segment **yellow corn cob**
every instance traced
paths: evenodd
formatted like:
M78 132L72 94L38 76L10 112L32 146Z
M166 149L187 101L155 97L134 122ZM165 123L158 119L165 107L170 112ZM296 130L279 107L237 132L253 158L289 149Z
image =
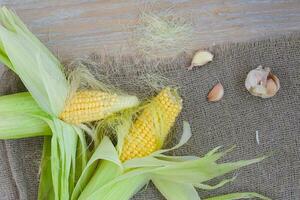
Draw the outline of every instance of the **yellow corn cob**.
M150 102L138 117L130 129L129 134L125 138L122 150L120 157L120 160L124 162L124 161L139 157L143 157L149 155L155 151L161 148L165 139L174 123L181 110L182 106L182 101L175 91L169 88L165 88Z
M60 119L68 123L77 124L99 120L113 113L121 110L127 108L135 106L139 103L137 97L133 96L121 96L100 91L94 90L82 90L84 91L79 91L75 93L73 97L68 101L63 111L60 115Z

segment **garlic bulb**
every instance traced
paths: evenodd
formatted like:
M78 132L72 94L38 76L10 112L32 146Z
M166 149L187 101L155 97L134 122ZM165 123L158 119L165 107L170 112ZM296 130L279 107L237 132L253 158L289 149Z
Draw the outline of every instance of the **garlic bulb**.
M262 98L267 98L272 97L277 93L280 88L280 84L279 80L275 75L271 73L271 69L269 68L264 68L261 66L259 66L255 69L250 71L247 76L245 83L245 86L250 93L255 96L258 96Z
M208 94L207 99L209 100L207 101L214 102L221 100L224 94L224 89L221 83L219 83L215 85Z
M200 50L195 53L190 66L189 65L188 70L191 70L193 67L198 66L202 66L213 60L213 54L212 54L208 51L204 51Z

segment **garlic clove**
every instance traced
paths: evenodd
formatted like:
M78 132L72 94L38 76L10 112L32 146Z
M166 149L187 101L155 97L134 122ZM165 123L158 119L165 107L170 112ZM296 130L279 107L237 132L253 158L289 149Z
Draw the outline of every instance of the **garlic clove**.
M191 64L188 68L188 70L192 70L194 68L192 67L198 66L202 66L213 60L213 54L208 51L206 51L200 50L196 52L193 57Z
M207 101L214 102L221 100L224 94L224 89L221 83L219 83L215 85L208 94L207 99L209 100Z
M270 68L268 68L262 69L264 68L260 65L255 69L250 71L247 76L245 83L246 88L249 90L253 87L255 87L259 85L265 85L268 76L270 71Z
M276 94L280 87L279 79L275 75L271 73L271 69L269 68L264 68L260 66L255 69L250 71L247 76L245 83L245 86L250 93L255 96L258 96L262 98L267 98L272 97Z
M266 86L267 94L268 97L273 97L277 92L280 88L280 85L279 80L276 76L271 73L270 74L268 78Z
M267 93L267 91L265 87L261 85L258 85L258 86L251 88L250 94L251 93L255 96L262 96L262 95Z
M268 81L267 79L266 90L266 95L267 97L271 97L275 95L277 91L277 86L275 82L271 79L269 79Z
M280 88L280 82L278 77L272 73L270 71L268 78L268 79L272 79L275 83L277 87L277 92Z

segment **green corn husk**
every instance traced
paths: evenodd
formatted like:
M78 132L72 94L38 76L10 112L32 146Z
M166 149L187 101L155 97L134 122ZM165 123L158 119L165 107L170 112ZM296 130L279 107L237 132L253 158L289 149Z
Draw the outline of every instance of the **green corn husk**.
M79 200L92 200L96 199L107 200L122 200L129 199L135 194L149 182L149 180L148 176L144 175L137 175L129 178L125 178L121 180L114 182L110 182L97 190L97 191L91 194L87 197L83 198L80 197Z
M243 193L235 193L213 197L205 199L206 200L232 200L243 199L258 198L264 200L271 200L271 199L261 195L257 193L251 192L247 192Z
M159 190L166 199L170 199L175 200L175 199L186 200L200 200L200 198L196 190L193 186L194 185L190 184L178 183L162 179L158 177L152 178L152 180L153 183Z
M53 55L26 27L18 17L14 13L3 7L0 12L0 19L2 26L0 26L0 51L2 56L0 58L3 63L9 63L7 66L19 76L24 84L40 107L46 112L51 115L58 116L63 109L68 93L69 85L62 70L60 62Z
M98 147L97 156L94 154L93 162L99 166L85 169L95 171L89 183L79 181L80 188L86 187L82 190L78 199L83 200L88 200L99 199L104 200L109 199L128 200L151 180L164 197L169 200L199 200L200 198L196 188L210 190L218 188L234 180L235 178L221 180L217 185L212 186L205 183L208 181L234 171L234 170L262 161L264 157L248 160L244 160L226 163L217 163L218 160L232 149L223 152L219 152L220 146L214 149L202 157L188 156L169 156L162 154L180 147L186 143L191 136L191 131L188 123L184 122L183 134L178 144L171 149L159 150L146 157L129 160L121 164L118 160L118 144L115 150L113 150L113 145L106 136ZM226 198L229 197L241 198L253 196L263 199L269 199L263 196L253 193L238 193L225 196ZM117 130L122 130L121 137L123 137L125 129L120 128ZM108 167L114 167L110 170L107 170ZM77 192L74 200L80 192ZM94 159L99 158L99 160Z
M39 194L38 199L70 199L70 196L74 190L75 184L78 180L78 174L82 174L82 171L85 167L88 159L87 155L88 153L83 131L77 127L67 124L59 119L53 118L52 120L44 118L45 122L48 124L52 131L52 135L51 139L45 138L42 160L41 167L41 176L39 190Z
M69 83L63 71L60 63L56 57L32 34L18 17L11 11L3 7L0 10L0 61L5 64L19 76L29 92L22 95L16 95L11 97L14 103L0 102L0 108L9 105L8 111L4 109L0 112L0 116L8 118L0 124L0 138L6 139L13 138L29 137L43 135L52 135L51 142L46 139L42 161L41 172L41 178L39 199L44 199L44 192L51 191L50 199L70 199L74 189L78 190L75 186L77 181L81 181L81 174L86 167L89 153L85 138L83 125L77 126L68 124L60 120L59 117L67 103L67 98L71 97L81 83L75 81ZM119 111L128 107L135 106L139 103L138 98L131 96L132 102L124 105L113 110L111 112ZM101 84L93 80L88 75L85 79L89 85L93 85L102 88ZM16 120L20 121L19 125L13 124ZM25 104L21 104L22 98L25 98ZM51 161L48 165L46 164L49 157ZM11 108L16 105L15 109Z
M40 115L47 116L47 114L39 107L30 94L31 93L26 92L22 92L20 93L2 96L0 96L0 112L3 113L7 112L24 113Z
M122 170L122 165L118 158L118 154L108 137L104 137L87 164L83 172L76 185L71 199L73 200L77 199L79 195L83 198L89 195L89 190L84 189L88 183L90 185L88 187L94 190L100 187L112 179L121 174ZM98 165L100 159L102 160L100 165ZM93 173L97 167L96 173L94 175Z
M15 139L29 137L42 136L47 135L51 135L51 131L48 125L39 117L49 117L45 112L41 110L29 93L25 92L26 93L21 93L10 95L0 96L0 139Z
M26 27L14 13L3 7L0 11L0 21L2 25L0 27L0 60L5 64L19 76L30 93L30 94L38 106L34 106L32 100L25 101L34 108L41 107L40 111L32 113L28 110L26 106L20 104L13 112L10 112L11 116L10 120L13 121L21 114L22 126L28 123L33 126L28 128L29 131L22 132L21 127L16 127L8 123L4 125L13 127L15 131L9 137L11 138L33 136L39 135L44 131L44 136L52 130L51 147L49 149L49 141L45 144L44 153L41 170L42 177L39 191L44 192L53 187L53 195L47 198L60 199L68 199L74 188L76 180L76 170L77 154L81 155L81 164L86 163L87 155L87 148L82 130L74 126L65 123L59 120L58 117L64 107L70 86L62 70L60 62L51 53ZM45 164L51 151L51 166L46 166ZM47 130L41 129L41 125L49 125ZM81 146L81 151L77 152L78 146ZM39 198L42 199L44 194L39 194ZM15 103L21 103L16 97ZM7 103L1 103L2 106L7 106ZM31 98L24 94L23 98ZM38 121L35 120L32 116L37 117ZM52 173L50 179L49 169Z
M75 179L75 173L77 142L78 139L76 131L71 125L68 125L61 121L57 119L52 119L54 120L48 122L51 129L53 133L51 141L51 167L53 184L55 196L55 199L69 199L69 194L73 191Z
M49 137L44 137L43 150L41 162L40 167L40 179L39 183L38 200L44 200L51 199L49 200L55 199L54 188L53 190L53 185L48 183L52 183L51 164L51 138Z

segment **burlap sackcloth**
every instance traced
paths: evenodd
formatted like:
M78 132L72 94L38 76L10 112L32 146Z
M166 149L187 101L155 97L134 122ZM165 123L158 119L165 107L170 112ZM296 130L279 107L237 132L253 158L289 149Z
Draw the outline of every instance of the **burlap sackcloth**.
M189 155L203 155L211 149L221 145L227 148L236 145L235 150L222 161L248 159L267 154L272 156L262 162L242 169L237 172L238 178L232 183L212 192L199 191L202 197L241 191L254 191L268 196L273 199L284 200L300 200L300 33L287 36L246 43L231 44L223 46L216 46L210 49L215 56L214 61L203 67L188 72L185 67L189 65L189 58L185 54L167 62L136 64L134 60L128 58L125 65L112 59L106 63L100 63L104 60L95 56L95 61L100 62L99 67L91 70L102 70L113 80L118 79L118 85L130 92L135 91L144 92L138 84L130 84L144 73L155 72L166 76L180 85L184 101L184 110L180 120L185 119L191 123L193 135L188 144L176 151L176 154ZM42 138L31 138L22 140L0 141L0 200L33 199L37 198L39 165L42 146ZM244 81L247 73L259 65L272 68L273 72L280 78L281 88L275 98L263 99L252 96L245 90ZM19 80L6 71L1 77L1 95L23 90ZM208 103L206 99L207 94L211 87L220 81L226 90L224 97L219 103ZM134 199L141 200L164 199L151 184L135 196ZM256 138L256 130L258 134L259 144Z

